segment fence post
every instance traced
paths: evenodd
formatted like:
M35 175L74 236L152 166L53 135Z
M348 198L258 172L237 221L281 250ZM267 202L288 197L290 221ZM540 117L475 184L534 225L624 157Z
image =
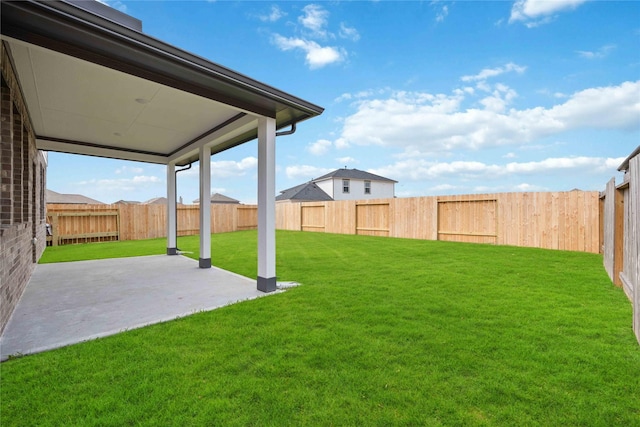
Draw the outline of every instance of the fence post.
M630 273L633 284L633 292L632 296L633 306L633 329L639 344L640 342L640 155L637 155L629 161L629 209L629 222L631 230L627 230L626 235L629 240L627 248L633 255L627 259L631 259Z
M59 223L58 218L58 214L53 212L52 217L52 246L58 246L59 244L59 240L58 238L59 234L58 225Z

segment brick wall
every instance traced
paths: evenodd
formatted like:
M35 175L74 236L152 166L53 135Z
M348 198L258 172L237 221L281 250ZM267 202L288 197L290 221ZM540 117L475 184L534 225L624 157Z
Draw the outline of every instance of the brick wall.
M44 190L46 183L46 157L35 147L35 136L17 79L14 73L4 44L0 42L1 70L0 113L0 310L0 333L3 331L34 270L37 261L43 253L46 244Z

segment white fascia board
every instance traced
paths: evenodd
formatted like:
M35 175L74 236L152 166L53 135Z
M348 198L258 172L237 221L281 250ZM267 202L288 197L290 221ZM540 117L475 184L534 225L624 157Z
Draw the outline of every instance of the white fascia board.
M149 163L164 164L168 164L168 157L158 154L144 153L122 149L111 148L89 145L77 144L70 142L58 141L54 141L46 139L36 139L36 146L38 150L50 151L74 154L79 154L116 159L125 160L137 161Z
M178 164L183 160L193 156L193 154L198 152L201 147L208 146L213 147L218 143L230 139L243 133L251 129L257 128L258 117L248 114L239 119L201 138L194 141L187 146L182 148L170 156L168 160Z

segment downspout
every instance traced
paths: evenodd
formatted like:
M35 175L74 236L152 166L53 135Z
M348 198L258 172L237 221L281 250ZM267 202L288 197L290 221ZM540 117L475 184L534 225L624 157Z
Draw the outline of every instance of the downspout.
M276 132L276 136L284 136L294 134L296 131L296 124L294 121L291 125L291 129L286 131Z
M177 221L178 217L177 215L178 207L177 186L177 176L178 172L180 172L191 169L193 163L189 163L187 166L181 169L176 169L174 173L175 175L175 183L176 183L174 191L174 198L176 202L175 205L175 216L176 220L175 233L176 251L179 255L180 251L177 247L178 229L178 225Z

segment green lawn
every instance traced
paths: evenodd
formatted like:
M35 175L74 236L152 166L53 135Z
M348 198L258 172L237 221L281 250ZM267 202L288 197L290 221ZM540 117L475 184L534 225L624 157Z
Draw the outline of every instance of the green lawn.
M631 330L631 306L621 290L610 284L599 255L523 248L355 236L278 231L278 279L299 281L303 285L279 294L65 348L16 359L1 364L0 425L111 426L133 425L150 426L365 426L369 425L640 426L640 349ZM256 274L256 232L212 235L212 258L215 265L254 278ZM42 262L99 257L105 254L149 254L165 252L165 239L141 242L106 243L48 248ZM197 253L198 238L179 238L179 248Z

